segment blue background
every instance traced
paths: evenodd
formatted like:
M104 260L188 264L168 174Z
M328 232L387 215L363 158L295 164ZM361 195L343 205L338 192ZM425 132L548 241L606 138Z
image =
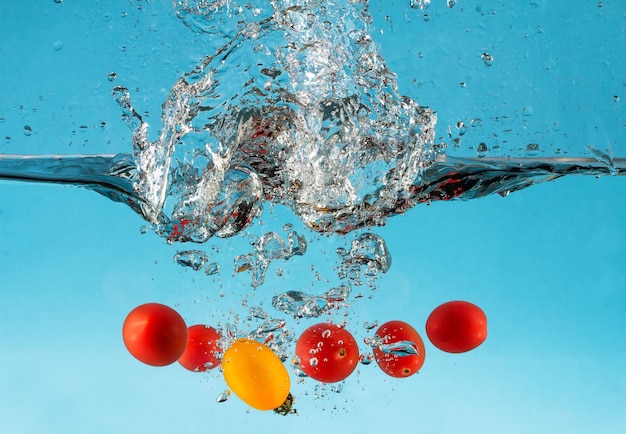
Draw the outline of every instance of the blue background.
M614 433L626 430L626 341L623 322L626 311L626 206L624 180L617 177L570 177L509 195L472 201L419 206L374 231L384 237L394 260L390 271L378 280L378 289L360 288L363 298L352 300L348 317L340 310L332 318L345 320L360 342L367 334L363 322L403 319L421 331L432 308L449 299L467 299L483 307L489 319L489 338L478 350L459 355L443 354L427 342L427 361L419 374L404 381L387 378L375 365L361 366L337 394L329 389L317 400L312 380L294 386L298 415L286 417L250 410L235 397L219 405L214 400L227 387L218 372L195 375L175 365L157 369L142 365L125 352L120 327L127 313L137 305L153 300L176 307L189 323L223 324L248 313L241 301L270 310L269 297L290 288L323 292L337 280L335 248L354 238L320 238L303 230L287 211L277 208L250 229L259 234L291 222L311 242L307 254L270 267L266 283L253 292L248 275L232 276L232 256L250 251L247 239L216 240L200 247L223 267L218 277L182 269L171 257L186 246L169 246L152 233L140 234L141 219L130 210L84 189L6 182L0 183L0 433L26 433L237 432L316 432L320 429L349 432L399 429L422 433L478 432L485 433ZM455 124L481 118L448 154L474 156L479 142L486 142L494 156L523 155L527 143L539 143L542 156L585 156L588 144L625 158L624 140L626 68L626 2L564 1L481 2L462 0L450 10L443 0L434 0L426 12L410 8L409 1L371 1L376 39L391 70L397 73L401 92L438 111L438 135L447 140L459 136ZM109 153L130 151L130 135L109 92L115 84L129 87L134 104L153 126L158 124L161 105L174 81L209 51L210 43L177 21L170 1L4 2L0 10L0 153ZM480 57L485 51L495 58L488 68ZM314 322L310 320L292 325L296 331ZM23 134L24 125L32 126L32 136ZM275 276L276 266L285 269L285 276Z

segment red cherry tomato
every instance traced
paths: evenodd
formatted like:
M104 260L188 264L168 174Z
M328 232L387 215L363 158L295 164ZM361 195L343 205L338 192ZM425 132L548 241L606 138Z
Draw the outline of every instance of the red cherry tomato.
M203 372L217 367L221 362L216 356L222 352L220 344L220 334L215 328L201 324L188 327L188 337L186 349L178 361L183 367L191 371L198 372Z
M332 383L344 380L354 371L358 363L359 355L358 344L352 335L345 329L331 323L320 323L310 327L303 332L297 342L295 351L300 363L300 368L306 375L320 382Z
M379 347L373 348L374 357L379 367L387 374L393 377L400 378L408 377L418 372L425 360L425 348L422 338L412 326L402 321L391 321L384 324L376 331L376 335L383 340L383 344Z
M452 353L460 353L469 351L477 347L484 342L487 336L487 319L485 313L477 306L471 303L464 301L450 301L435 308L428 318L426 324L426 332L428 337L434 346L444 351Z
M173 308L157 303L148 303L137 307L130 312L124 322L122 331L124 343L129 352L136 358L142 362L154 366L164 366L175 362L184 352L187 342L187 328L183 319Z

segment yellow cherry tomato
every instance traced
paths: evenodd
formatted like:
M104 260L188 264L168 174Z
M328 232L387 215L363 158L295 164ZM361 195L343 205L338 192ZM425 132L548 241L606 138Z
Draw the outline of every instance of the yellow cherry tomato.
M286 368L281 360L267 346L250 339L239 339L226 350L221 361L224 378L229 388L248 405L259 410L270 410L280 407L288 397L290 389L290 379Z

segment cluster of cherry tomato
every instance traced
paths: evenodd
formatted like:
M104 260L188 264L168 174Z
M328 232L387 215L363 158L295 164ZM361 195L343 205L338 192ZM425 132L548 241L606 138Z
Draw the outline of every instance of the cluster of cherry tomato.
M252 339L238 339L224 349L220 334L215 328L204 325L186 326L185 321L173 308L157 303L149 303L137 307L130 312L123 325L123 338L127 349L138 360L151 366L165 366L177 361L186 369L199 372L210 370L220 365L225 381L232 392L253 408L261 410L284 409L286 413L291 408L290 377L282 361L270 348ZM348 330L332 323L325 322L313 325L305 330L296 342L294 362L301 371L312 379L326 383L343 381L357 368L360 356L356 340ZM478 306L465 301L451 301L441 305L432 311L426 322L426 334L433 345L443 351L454 353L470 351L485 341L487 334L487 318ZM425 344L418 332L406 322L395 320L381 325L374 334L373 358L384 373L397 378L406 378L418 372L425 360Z

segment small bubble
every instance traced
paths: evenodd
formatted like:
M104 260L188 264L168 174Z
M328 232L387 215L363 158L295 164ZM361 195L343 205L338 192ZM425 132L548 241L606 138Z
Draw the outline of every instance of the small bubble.
M287 223L283 225L282 228L283 231L288 232L292 230L293 230L293 225L291 223Z
M216 399L216 402L220 403L225 402L229 399L230 395L230 390L225 390L224 392L220 393Z
M318 359L315 357L311 357L313 358L310 358L309 362L310 366L314 367L317 366L318 362Z
M536 143L531 143L526 146L526 154L530 156L533 156L539 153L540 149L538 144Z
M25 125L23 129L23 132L25 136L31 136L33 131L32 132L32 128L28 125Z
M479 158L483 158L484 157L489 153L489 149L486 143L482 142L478 145L477 150L477 154Z
M327 329L322 332L322 337L326 339L330 338L331 334L331 330Z
M63 2L63 0L54 0L54 3L59 4Z
M485 53L482 53L481 57L485 66L489 67L493 65L494 60L493 56L488 53L484 52Z
M108 81L112 82L113 81L117 78L117 74L115 72L111 72L108 76Z
M361 354L359 357L359 362L364 365L369 365L374 359L373 354L369 353L365 354Z
M128 14L127 12L122 12L121 15L122 18L126 18Z
M459 136L463 136L466 132L467 128L463 121L458 121L455 125L459 132L458 131Z
M52 46L55 51L60 51L64 46L64 42L60 40L56 40L53 44L53 46Z
M139 229L140 233L142 234L146 234L148 231L148 229L146 225L141 225Z
M597 5L598 8L602 8L604 6L603 3L604 2L598 2Z
M410 7L416 9L421 9L423 10L428 8L430 4L430 0L410 0Z
M457 3L457 0L447 0L447 4L448 8L454 8Z
M461 88L466 88L467 84L464 82L460 82L459 85Z

